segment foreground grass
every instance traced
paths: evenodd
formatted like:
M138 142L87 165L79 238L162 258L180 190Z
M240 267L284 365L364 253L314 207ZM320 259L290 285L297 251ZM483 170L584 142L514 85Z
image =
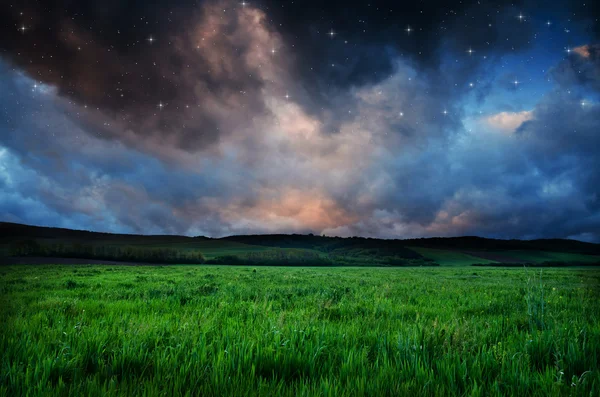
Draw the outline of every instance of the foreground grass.
M57 266L17 266L0 268L0 395L314 395L333 396L356 395L452 395L491 396L495 395L544 396L561 395L594 396L600 395L600 302L600 269L548 269L542 273L520 269L426 268L262 268L181 266L159 267Z

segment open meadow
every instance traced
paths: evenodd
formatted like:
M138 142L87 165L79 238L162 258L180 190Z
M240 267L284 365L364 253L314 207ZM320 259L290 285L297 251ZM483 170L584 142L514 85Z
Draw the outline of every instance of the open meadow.
M0 266L0 395L91 395L308 396L385 395L430 396L454 395L475 396L517 395L522 396L600 396L600 271L599 267L550 269L452 267L399 268L178 266L42 265Z

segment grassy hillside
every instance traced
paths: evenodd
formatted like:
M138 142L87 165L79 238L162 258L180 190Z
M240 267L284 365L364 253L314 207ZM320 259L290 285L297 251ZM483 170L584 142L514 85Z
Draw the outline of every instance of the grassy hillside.
M402 240L406 246L445 249L457 251L531 251L562 252L577 253L591 255L600 255L600 244L596 244L566 239L511 240L492 239L477 237L467 236L465 237L435 238L422 238L418 239Z
M457 251L430 248L416 247L409 247L425 257L433 260L442 266L469 266L475 264L480 264L497 263L496 261L488 260Z
M438 266L435 262L422 256L418 253L404 247L396 241L359 238L344 239L305 235L236 236L219 239L200 237L170 236L149 236L97 233L51 228L44 228L11 224L0 224L0 232L4 232L0 242L6 252L16 256L45 257L64 257L71 258L120 260L132 262L136 261L174 263L187 263L193 261L189 258L201 258L196 263L239 265L336 266Z
M6 254L9 254L10 247L15 241L34 240L44 245L63 244L83 244L92 246L121 247L136 247L171 248L181 250L194 250L201 251L205 257L211 258L223 255L261 251L268 249L260 246L252 246L232 241L202 237L172 236L166 235L138 235L102 233L56 228L39 227L8 223L0 223L0 250Z
M530 250L532 251L519 250L514 251L498 251L474 252L470 254L481 258L492 259L498 262L513 262L532 263L555 262L581 263L585 264L592 263L600 263L600 256L579 254L580 253L557 252Z
M222 240L241 242L253 245L286 248L307 248L324 252L339 254L352 253L359 254L396 255L407 258L417 258L420 256L412 250L406 248L401 240L391 240L355 237L348 238L293 234L291 235L257 235L235 236L227 237Z
M593 265L600 264L600 245L568 240L534 240L528 241L487 239L476 237L440 238L402 240L363 238L358 237L346 238L309 235L251 235L216 238L156 235L152 236L102 233L55 228L39 227L0 222L0 255L59 257L136 261L148 260L152 262L177 263L193 262L193 258L199 258L196 263L261 265L390 266L467 266L475 264L514 264ZM20 246L28 246L28 249L14 249Z

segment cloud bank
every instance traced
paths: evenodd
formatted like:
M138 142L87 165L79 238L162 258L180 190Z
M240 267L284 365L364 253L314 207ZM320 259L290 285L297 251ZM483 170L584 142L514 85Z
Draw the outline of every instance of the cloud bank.
M420 60L391 52L386 76L319 91L322 95L314 96L315 85L304 84L301 70L302 60L261 9L220 1L206 3L185 20L185 27L152 44L160 57L149 55L130 58L86 36L86 32L65 22L61 39L65 48L75 53L84 45L88 55L75 56L68 85L55 77L37 76L11 59L0 60L0 92L7 93L0 101L0 220L103 231L221 236L248 233L292 232L403 238L426 236L480 235L503 238L566 237L600 242L600 134L600 109L596 99L600 90L600 58L594 45L581 46L547 73L554 86L531 109L503 110L479 116L474 128L466 128L466 104L469 100L468 78L482 74L486 66L476 62L459 69L436 66L424 67ZM452 47L444 56L454 56Z

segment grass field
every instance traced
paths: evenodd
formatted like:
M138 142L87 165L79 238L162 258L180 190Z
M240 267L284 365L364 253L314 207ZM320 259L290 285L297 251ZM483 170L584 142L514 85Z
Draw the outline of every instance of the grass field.
M440 396L445 395L478 396L516 395L521 396L600 396L600 268L545 269L541 272L524 269L450 267L444 268L307 268L203 266L73 266L47 265L0 267L0 350L1 354L0 395L196 395L241 396L252 395L325 396L370 395Z

